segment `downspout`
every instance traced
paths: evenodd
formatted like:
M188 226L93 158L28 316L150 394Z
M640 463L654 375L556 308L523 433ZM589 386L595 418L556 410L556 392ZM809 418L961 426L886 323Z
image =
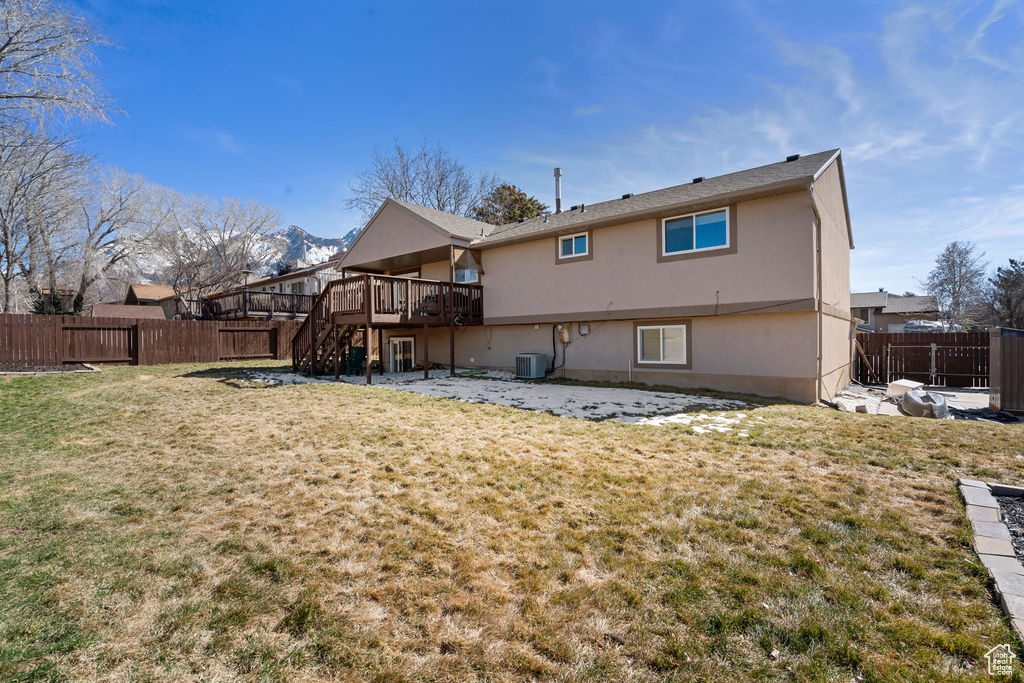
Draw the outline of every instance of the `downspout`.
M808 186L815 223L815 261L816 293L815 297L817 318L816 367L815 391L817 404L822 401L823 371L823 302L822 285L823 281L822 264L822 221L813 192L814 185L813 180Z

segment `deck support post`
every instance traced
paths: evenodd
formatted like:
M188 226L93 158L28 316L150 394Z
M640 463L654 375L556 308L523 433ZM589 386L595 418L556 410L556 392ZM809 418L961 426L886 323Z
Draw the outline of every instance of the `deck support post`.
M374 296L372 285L371 276L367 274L363 276L364 281L363 290L364 304L366 315L366 319L364 339L366 371L366 383L368 386L372 384L371 372L372 321L374 314Z
M340 357L341 353L340 336L340 327L337 325L334 326L334 381L338 381L340 374Z
M367 324L366 328L364 341L365 349L366 377L366 385L372 385L371 372L371 357L372 335L373 330L371 325Z
M455 255L455 247L453 243L450 246L450 255L449 282L447 287L448 297L447 313L449 320L450 372L450 376L455 377L455 320L454 299Z
M424 341L423 346L424 378L425 380L429 379L429 369L430 365L429 356L429 327L425 322L423 327Z

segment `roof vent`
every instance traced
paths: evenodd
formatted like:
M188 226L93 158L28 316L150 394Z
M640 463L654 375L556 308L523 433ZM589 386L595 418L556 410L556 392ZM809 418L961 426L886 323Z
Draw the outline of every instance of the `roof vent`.
M574 211L581 207L578 206L580 205L574 205L570 207L570 211Z
M798 160L800 158L800 154L796 154L788 156L787 155L786 162L790 162Z
M705 180L704 176L700 176L692 179L692 183L696 184L699 183L703 182Z
M586 212L585 211L585 206L584 204L580 204L580 213Z
M633 193L626 193L621 196L621 199L626 200L624 199L628 199L634 196Z

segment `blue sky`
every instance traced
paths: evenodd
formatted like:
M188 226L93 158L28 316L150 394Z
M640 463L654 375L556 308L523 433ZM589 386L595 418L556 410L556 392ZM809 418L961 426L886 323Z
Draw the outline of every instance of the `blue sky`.
M79 6L120 48L101 50L100 77L123 111L110 126L90 126L80 134L85 147L106 162L183 191L254 197L277 206L289 222L321 236L338 236L361 224L360 215L343 207L349 186L377 149L394 141L440 143L474 170L492 172L553 204L552 166L562 166L564 201L590 203L780 160L789 154L843 148L856 247L852 255L853 289L921 290L919 284L940 249L952 239L973 239L996 265L1024 253L1024 7L1015 2L937 3L722 2L718 3L525 2L379 3L333 2L188 2L80 0Z

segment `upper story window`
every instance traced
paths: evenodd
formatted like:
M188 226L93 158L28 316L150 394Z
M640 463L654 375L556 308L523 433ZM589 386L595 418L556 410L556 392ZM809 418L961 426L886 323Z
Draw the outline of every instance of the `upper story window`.
M475 267L460 268L455 268L455 283L475 283L479 281L479 270Z
M304 281L294 282L290 284L290 289L292 294L305 294L305 282Z
M580 233L578 234L563 236L559 238L559 258L571 258L589 255L589 237L588 233Z
M478 261L473 251L466 249L455 262L454 273L454 281L457 283L479 283L480 269Z
M729 235L729 210L725 208L717 210L662 219L662 236L661 243L662 255L682 254L708 250L728 248L730 244Z

